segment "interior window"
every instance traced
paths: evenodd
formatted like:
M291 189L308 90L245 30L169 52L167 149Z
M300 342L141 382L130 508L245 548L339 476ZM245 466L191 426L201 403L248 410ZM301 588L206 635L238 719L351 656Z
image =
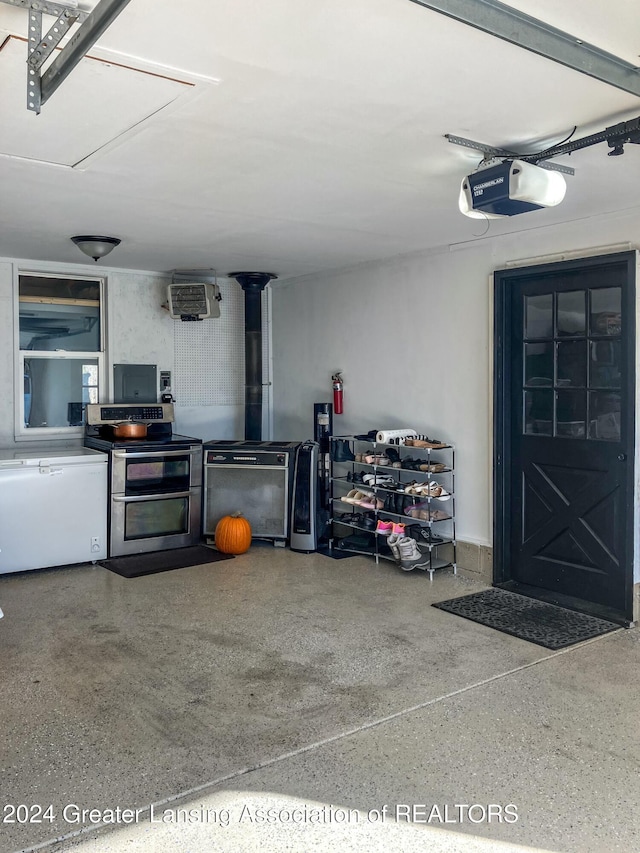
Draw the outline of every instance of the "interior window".
M85 405L90 402L98 402L103 350L102 321L102 280L60 277L20 273L18 280L19 369L21 374L15 408L19 413L16 436L51 435L53 430L57 433L78 432L84 423Z

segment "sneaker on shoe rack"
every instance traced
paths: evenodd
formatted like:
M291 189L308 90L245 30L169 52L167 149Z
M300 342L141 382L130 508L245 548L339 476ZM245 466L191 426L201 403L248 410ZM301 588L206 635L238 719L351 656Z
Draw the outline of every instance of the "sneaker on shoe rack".
M384 536L388 536L392 534L393 530L393 522L379 519L376 526L375 531L376 533Z
M399 534L395 533L391 533L387 538L386 542L391 550L392 554L396 561L400 562L399 540L403 537Z
M425 555L419 550L415 539L405 536L400 541L398 545L400 552L400 566L403 571L410 571L428 565L430 560L429 555Z
M406 527L404 523L393 522L393 526L392 533L397 535L401 537L406 535Z

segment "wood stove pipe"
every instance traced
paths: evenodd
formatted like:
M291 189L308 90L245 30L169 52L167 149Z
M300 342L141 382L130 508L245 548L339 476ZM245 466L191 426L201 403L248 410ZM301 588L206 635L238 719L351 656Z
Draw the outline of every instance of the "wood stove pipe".
M261 294L267 284L273 279L278 278L276 274L263 272L230 272L228 276L237 279L245 294L245 440L262 440L262 336Z

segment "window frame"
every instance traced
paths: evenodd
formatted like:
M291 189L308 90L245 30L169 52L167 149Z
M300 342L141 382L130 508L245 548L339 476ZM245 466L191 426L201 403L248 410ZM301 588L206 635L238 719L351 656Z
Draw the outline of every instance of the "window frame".
M80 360L97 361L98 371L98 401L106 392L106 340L107 336L106 319L106 288L107 276L92 272L68 272L65 268L56 270L49 266L40 269L36 267L22 267L16 264L13 273L13 307L14 329L13 342L14 366L14 441L57 440L81 438L84 434L84 426L30 427L25 426L25 405L24 392L25 358L45 358L51 360ZM20 349L20 298L19 285L21 276L27 276L49 279L92 280L97 282L99 287L99 310L100 332L99 350L93 351L41 351Z

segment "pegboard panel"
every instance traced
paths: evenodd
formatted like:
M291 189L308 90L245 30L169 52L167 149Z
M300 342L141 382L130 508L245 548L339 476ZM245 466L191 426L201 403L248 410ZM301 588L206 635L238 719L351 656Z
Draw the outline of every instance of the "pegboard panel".
M223 279L218 281L222 298L219 318L190 322L175 321L174 342L174 377L173 386L177 406L243 405L245 397L244 308L244 294L238 282ZM269 320L266 299L267 294L263 293L262 327L263 381L269 383Z

